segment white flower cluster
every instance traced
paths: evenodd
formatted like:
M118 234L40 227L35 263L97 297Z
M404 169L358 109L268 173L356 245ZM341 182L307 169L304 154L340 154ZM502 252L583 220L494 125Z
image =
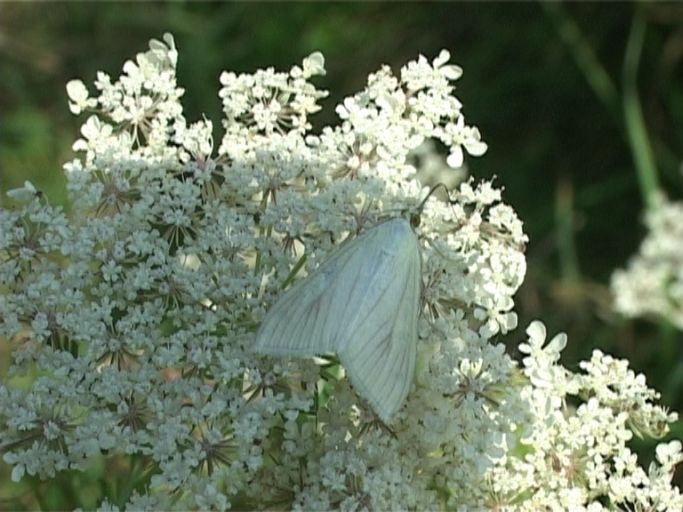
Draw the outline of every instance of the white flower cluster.
M215 156L210 121L186 124L174 75L177 55L170 35L124 66L124 75L115 82L100 72L95 99L80 81L67 85L73 113L91 113L74 148L86 154L65 166L75 211L68 216L29 185L12 193L21 206L0 211L0 335L12 342L12 368L0 388L0 447L16 481L29 474L51 479L59 470L84 469L100 456L130 465L129 493L102 499L101 510L119 510L115 502L132 509L252 509L282 507L302 510L573 509L682 509L683 499L670 480L681 458L680 442L659 445L655 461L645 473L626 446L632 432L660 437L675 418L653 402L658 396L622 362L598 353L575 375L558 364L566 339L561 335L544 347L545 329L535 322L520 350L527 355L520 367L493 338L517 327L513 296L524 278L526 238L519 220L491 183L466 181L443 202L431 197L423 207L416 230L422 247L423 295L416 383L403 408L391 425L383 425L355 392L335 360L265 358L251 351L259 321L285 285L316 266L343 240L365 230L383 217L413 212L429 192L418 183L410 152L431 139L446 146L451 166L460 166L464 151L477 156L486 150L476 128L466 126L452 83L461 73L444 50L431 64L424 56L404 67L397 77L386 67L370 77L367 88L337 108L342 123L313 135L309 119L323 96L308 79L324 72L324 57L316 52L286 74L268 70L249 75L221 75L225 135Z
M634 434L659 438L667 432L667 424L676 420L677 416L652 403L660 396L646 386L644 376L635 374L624 360L617 360L596 350L590 360L579 364L584 373L573 373L558 364L561 350L566 346L567 338L561 333L545 345L546 331L542 323L534 321L527 331L529 340L518 347L525 355L522 369L530 384L522 389L524 401L531 406L532 422L522 426L523 430L518 433L516 450L526 446L525 457L507 457L490 474L491 488L499 506L515 505L521 510L588 510L593 511L609 509L632 510L681 510L683 498L677 488L671 486L675 466L683 460L680 441L660 444L657 449L657 464L653 463L647 471L640 467L636 456L626 445ZM516 479L505 478L511 473L515 473Z
M657 204L646 214L645 221L648 232L640 247L638 254L633 257L625 269L614 272L611 283L615 309L628 317L655 316L666 319L678 328L683 330L683 202L672 202L661 197Z

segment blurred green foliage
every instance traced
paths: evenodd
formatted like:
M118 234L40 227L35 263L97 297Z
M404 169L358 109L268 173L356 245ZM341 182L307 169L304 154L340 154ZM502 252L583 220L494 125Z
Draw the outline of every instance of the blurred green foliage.
M522 217L531 241L528 248L529 275L517 298L521 327L540 317L551 332L566 331L570 337L564 360L571 367L597 347L630 360L635 371L644 373L671 409L683 411L683 334L658 321L625 321L609 311L608 276L635 252L644 232L640 222L648 192L635 161L650 150L654 158L645 179L655 180L671 198L681 198L683 142L683 5L660 3L637 4L351 3L64 3L34 4L2 3L0 11L0 206L5 192L29 179L55 203L67 204L61 165L73 157L70 147L82 121L69 115L64 85L71 78L82 78L87 85L100 69L117 76L124 61L147 47L148 39L172 32L180 52L179 82L186 90L184 102L188 119L198 119L204 113L215 122L217 140L220 133L219 73L224 69L249 72L268 65L285 70L316 49L325 54L328 75L317 83L332 92L318 118L319 125L335 123L334 104L363 87L368 73L387 63L395 69L421 53L431 58L446 47L465 72L457 87L469 122L479 126L490 149L483 158L469 160L471 173L478 178L494 176L505 186L505 198ZM0 484L0 509L92 507L100 495L116 495L96 478L68 472L52 483L25 481L20 485ZM623 104L629 97L641 100L642 118L630 116ZM640 59L625 60L629 40L641 51ZM642 23L641 40L634 43L633 22ZM0 347L0 370L6 368L8 353ZM0 482L9 481L7 467L0 463ZM107 474L108 468L96 467L95 475ZM652 445L642 445L643 454L652 453ZM683 437L680 421L675 436Z

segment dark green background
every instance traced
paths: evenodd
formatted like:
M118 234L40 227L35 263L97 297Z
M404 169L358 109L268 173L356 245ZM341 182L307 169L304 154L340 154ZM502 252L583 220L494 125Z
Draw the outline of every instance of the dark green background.
M3 3L0 7L0 190L14 188L28 178L55 202L66 204L61 165L73 157L70 147L83 120L69 114L64 85L71 78L81 78L89 86L99 69L117 77L125 60L146 49L148 40L172 31L180 53L178 73L188 120L197 120L204 112L220 130L219 75L224 69L247 73L268 65L285 70L316 49L325 53L328 75L315 82L332 93L314 120L319 126L335 122L334 104L363 87L368 74L386 62L395 70L421 53L433 59L443 47L451 52L453 61L465 68L456 93L463 102L466 119L479 127L490 151L483 157L469 160L471 173L477 178L497 176L497 184L505 186L505 199L518 212L530 237L528 278L517 296L521 327L538 318L546 323L550 334L565 330L570 338L564 361L572 369L596 347L625 358L663 394L662 401L676 411L683 410L683 335L658 319L625 321L610 311L607 285L613 269L623 267L642 239L643 192L639 186L622 110L622 71L629 32L636 13L647 24L638 76L638 91L661 186L671 198L681 198L683 139L683 6L663 3L642 5L620 3L555 5L532 3L244 3L234 4L188 3L158 4L113 3L33 4ZM58 490L42 484L44 508L87 506L89 498L68 496L73 476ZM600 97L590 85L600 78L603 71L614 86L611 97ZM599 63L597 68L577 66L577 55ZM17 491L0 488L0 499ZM510 337L516 342L523 337L522 329ZM646 455L653 444L639 445ZM676 435L683 437L679 422Z

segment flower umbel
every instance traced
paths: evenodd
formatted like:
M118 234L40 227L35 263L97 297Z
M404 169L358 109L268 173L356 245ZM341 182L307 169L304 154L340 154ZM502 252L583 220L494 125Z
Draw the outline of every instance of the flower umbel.
M659 396L623 362L597 351L574 373L559 363L568 338L560 334L547 343L544 324L534 322L519 349L525 355L520 365L507 355L499 338L517 327L514 297L526 274L523 224L492 183L465 179L451 193L452 204L429 198L415 232L421 249L422 289L416 379L407 400L391 425L382 425L352 387L335 359L284 359L260 357L252 352L257 326L283 289L318 267L335 248L387 217L415 209L429 191L418 181L413 155L435 141L445 148L451 168L487 150L477 128L466 123L453 83L463 74L445 51L431 61L422 55L395 74L386 65L370 76L366 87L337 106L339 123L313 132L311 118L325 94L310 81L324 73L324 57L317 51L285 73L270 68L250 74L223 73L220 78L224 134L216 151L209 119L187 123L180 101L184 91L176 83L177 50L170 34L124 65L120 78L99 73L90 91L80 80L67 83L70 110L76 115L88 113L73 149L82 155L64 166L74 209L69 215L52 205L30 183L10 193L17 207L0 210L0 337L9 341L13 363L0 388L0 448L16 482L28 474L48 479L65 470L84 470L96 458L128 461L129 490L123 496L101 498L102 510L135 509L254 509L278 506L302 510L572 509L682 510L683 499L670 480L682 457L678 440L659 444L651 467L642 469L628 445L632 435L662 437L676 417L654 402Z
M631 259L626 269L621 269L614 272L611 284L616 310L627 317L656 316L667 320L679 329L683 329L683 221L683 203L670 201L660 196L658 203L646 215L645 222L648 232L641 245L639 252Z

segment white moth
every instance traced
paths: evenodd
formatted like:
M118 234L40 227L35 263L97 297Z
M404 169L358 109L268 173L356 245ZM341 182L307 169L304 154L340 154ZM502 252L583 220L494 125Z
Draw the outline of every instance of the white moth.
M421 280L421 258L417 238L406 219L393 219L375 226L333 252L315 271L296 283L281 296L267 313L257 333L255 350L263 354L283 356L312 356L333 352L337 354L353 385L383 421L388 422L400 408L408 393L414 377L417 345L417 329Z

